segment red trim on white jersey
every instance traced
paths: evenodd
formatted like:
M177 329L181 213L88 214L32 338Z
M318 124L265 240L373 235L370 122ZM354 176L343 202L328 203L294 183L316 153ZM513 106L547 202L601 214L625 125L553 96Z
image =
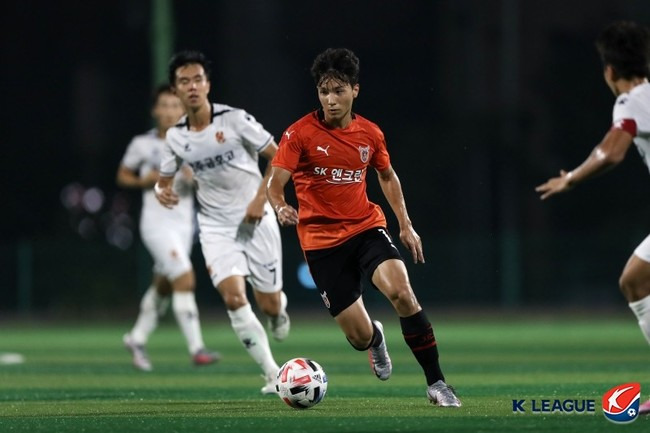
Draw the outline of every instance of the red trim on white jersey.
M612 129L619 129L628 132L632 137L636 137L637 133L637 127L636 123L634 119L619 119L612 125Z

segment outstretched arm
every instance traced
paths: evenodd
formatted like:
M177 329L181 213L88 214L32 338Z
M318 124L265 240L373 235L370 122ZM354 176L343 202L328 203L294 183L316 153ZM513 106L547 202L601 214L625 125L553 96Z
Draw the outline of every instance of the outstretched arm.
M585 161L576 168L569 172L560 169L560 176L552 178L535 188L536 192L541 193L541 199L543 200L556 194L570 190L575 185L605 172L622 162L632 142L633 138L630 133L622 129L612 128L605 136L601 142L592 151Z
M294 208L285 201L284 187L288 182L291 177L291 172L285 169L278 167L272 167L271 174L267 184L266 194L269 201L277 215L279 223L283 226L290 225L296 225L298 222L298 214L295 208Z
M408 248L412 255L414 263L425 263L421 239L414 229L411 221L408 215L402 190L400 180L391 165L383 171L377 171L380 185L385 196L398 220L400 228L400 239L404 245Z

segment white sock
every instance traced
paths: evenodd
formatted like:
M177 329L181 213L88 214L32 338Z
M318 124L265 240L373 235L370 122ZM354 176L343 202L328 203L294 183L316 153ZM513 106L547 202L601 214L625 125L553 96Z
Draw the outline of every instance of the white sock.
M205 347L200 327L199 315L194 293L192 292L174 292L172 296L172 307L177 321L185 337L190 354L194 354L199 350Z
M638 301L633 302L629 303L629 306L637 317L639 325L644 336L650 345L650 294L644 298Z
M277 317L281 315L286 312L286 308L288 303L288 300L286 294L282 290L280 297L281 295L280 304L280 308L277 316L269 316L267 317L273 318Z
M158 309L159 305L163 300L157 292L154 286L150 286L143 296L140 305L140 309L138 317L134 326L130 333L132 339L135 344L142 345L146 344L151 333L156 329L158 322Z
M263 327L256 316L253 312L250 304L248 304L234 311L227 310L230 318L232 327L238 337L251 357L255 360L262 369L266 376L274 376L277 372L279 368L272 355L269 344L268 339Z

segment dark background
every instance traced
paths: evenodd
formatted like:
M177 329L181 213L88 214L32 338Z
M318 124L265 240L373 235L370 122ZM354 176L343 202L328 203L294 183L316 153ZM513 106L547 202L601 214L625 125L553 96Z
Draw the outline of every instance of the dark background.
M571 169L582 161L609 128L614 97L604 83L600 61L593 43L600 30L614 19L632 19L650 26L650 1L503 1L457 0L384 2L374 1L191 1L173 1L173 50L190 48L204 51L214 62L211 99L250 111L278 139L286 127L319 104L309 70L314 56L326 48L344 46L354 50L361 59L361 91L354 110L379 124L385 132L393 164L402 181L410 216L424 243L426 265L408 266L412 282L420 299L427 305L514 308L530 306L584 308L609 306L626 308L617 288L617 278L631 252L648 233L648 171L634 149L616 170L551 201L541 202L533 188L561 169ZM129 139L150 127L149 107L153 73L151 20L156 1L95 1L13 2L4 5L0 20L2 62L0 88L4 99L2 128L3 208L0 227L0 312L56 312L78 314L134 309L150 278L150 261L136 234L140 193L118 190L113 178ZM293 229L284 229L286 289L294 303L321 308L318 296L302 287L295 276L301 255ZM197 245L194 256L199 281L198 296L203 305L217 305L221 302L209 285ZM73 198L95 187L104 201L97 212L87 211ZM368 175L371 199L386 205L373 175ZM388 207L384 205L394 236L398 229ZM369 304L388 305L376 295L369 295Z

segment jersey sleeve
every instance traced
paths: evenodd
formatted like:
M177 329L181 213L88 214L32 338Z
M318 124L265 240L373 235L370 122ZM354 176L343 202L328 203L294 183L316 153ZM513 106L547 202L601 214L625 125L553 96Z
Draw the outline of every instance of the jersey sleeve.
M385 138L383 133L376 125L373 129L374 135L375 148L370 161L370 165L379 171L382 171L390 167L390 158L387 149Z
M139 144L140 142L136 136L131 141L128 146L122 159L121 164L130 170L137 172L140 168L143 162L144 158L141 150Z
M298 130L293 127L290 127L283 133L282 138L279 144L279 148L272 161L272 166L285 169L293 173L297 169L299 160L302 152L302 141Z
M273 140L273 136L250 114L243 110L237 110L236 126L238 132L241 136L244 144L247 148L256 153L261 151Z
M636 137L637 133L637 125L634 114L634 109L633 107L634 101L628 98L628 95L620 95L617 99L613 111L613 116L612 129L619 129L628 132L632 137Z
M163 147L160 166L160 175L166 177L170 177L174 176L179 169L182 161L173 151L171 144L173 140L173 136L170 128L167 132L165 143Z

